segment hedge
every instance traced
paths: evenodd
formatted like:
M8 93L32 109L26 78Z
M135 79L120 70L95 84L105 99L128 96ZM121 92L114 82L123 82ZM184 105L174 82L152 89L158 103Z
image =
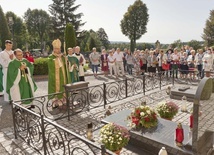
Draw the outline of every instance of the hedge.
M37 58L36 60L35 58L34 67L34 75L48 75L48 58Z
M48 58L37 58L36 60L35 58L34 67L34 75L48 75ZM87 63L84 67L84 71L88 71L86 70L90 69Z

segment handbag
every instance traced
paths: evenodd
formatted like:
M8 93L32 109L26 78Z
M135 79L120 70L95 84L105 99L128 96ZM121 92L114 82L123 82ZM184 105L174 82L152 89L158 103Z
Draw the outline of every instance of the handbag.
M162 64L162 69L167 70L169 70L170 66L170 64Z

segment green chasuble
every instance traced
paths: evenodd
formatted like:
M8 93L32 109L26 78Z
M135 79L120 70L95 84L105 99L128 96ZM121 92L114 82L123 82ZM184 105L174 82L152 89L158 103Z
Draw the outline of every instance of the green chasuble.
M48 94L56 93L65 91L64 90L63 84L64 85L68 83L66 64L65 63L65 57L61 56L62 55L57 56L53 54L51 54L48 58ZM59 99L63 98L63 94L61 94L57 95L58 100ZM53 98L55 96L49 96L49 98Z
M78 67L79 69L79 61L76 57L68 55L67 57L69 62L69 70L71 78L71 82L74 83L79 81L79 75L78 71L79 73ZM73 65L76 64L76 67Z
M0 63L0 92L3 92L3 76L2 65Z
M33 79L33 72L34 66L29 61L25 59L20 60L14 59L16 60L11 61L8 66L7 79L6 91L9 95L10 100L19 100L23 99L32 98L34 97L34 92L36 91L37 87ZM22 64L26 65L27 68L21 72L20 67ZM28 104L32 101L27 101L23 103L26 104Z

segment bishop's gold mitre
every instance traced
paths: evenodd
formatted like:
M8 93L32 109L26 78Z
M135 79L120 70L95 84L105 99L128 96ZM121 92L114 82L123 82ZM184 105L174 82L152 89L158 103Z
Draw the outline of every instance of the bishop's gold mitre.
M57 39L52 42L53 48L61 48L61 41L58 39Z

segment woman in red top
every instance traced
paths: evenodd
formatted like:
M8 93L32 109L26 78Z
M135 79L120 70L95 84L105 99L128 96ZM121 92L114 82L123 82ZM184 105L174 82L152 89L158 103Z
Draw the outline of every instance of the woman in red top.
M25 54L24 58L26 58L29 62L34 63L34 59L33 56L31 56L29 51L26 51Z

